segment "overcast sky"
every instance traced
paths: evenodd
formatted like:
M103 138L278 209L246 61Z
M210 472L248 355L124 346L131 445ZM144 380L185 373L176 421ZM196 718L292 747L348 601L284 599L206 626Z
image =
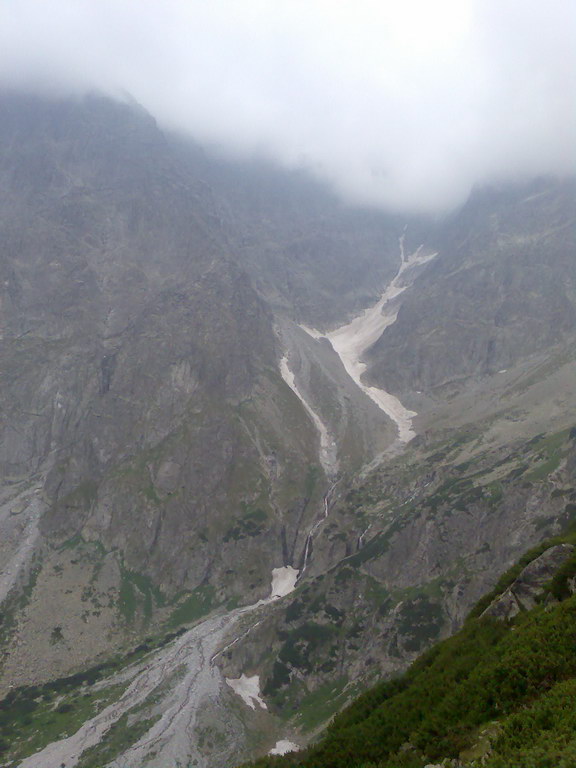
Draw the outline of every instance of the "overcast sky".
M351 200L386 207L436 211L461 203L474 183L550 173L576 172L576 2L572 0L199 0L0 0L0 81L15 86L65 92L94 88L114 93L128 91L164 125L189 132L198 139L239 154L259 152L287 166L307 166Z

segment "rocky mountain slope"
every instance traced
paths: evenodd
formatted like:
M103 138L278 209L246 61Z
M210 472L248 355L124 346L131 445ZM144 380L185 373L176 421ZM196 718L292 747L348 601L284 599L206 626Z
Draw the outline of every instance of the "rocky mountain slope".
M484 765L500 768L535 765L541 768L570 768L576 758L574 697L576 669L572 650L576 618L574 575L576 571L573 532L555 542L550 541L525 555L520 564L503 576L497 590L477 605L461 631L424 654L405 675L371 689L335 718L321 741L304 752L258 761L257 766L328 766L338 768L371 765L381 768L422 768L426 765L461 767ZM531 596L519 612L501 610L511 594L526 594L527 588Z
M560 181L541 179L530 184L476 190L462 209L453 215L432 237L435 247L443 256L430 265L425 282L405 297L396 324L376 342L370 353L372 378L393 392L422 391L431 394L446 394L461 390L476 379L494 375L529 357L573 341L576 327L576 266L573 256L576 246L576 188L573 180Z
M279 254L296 251L299 268L282 267L291 279L307 285L314 305L326 274L340 271L339 285L348 284L350 308L375 274L385 273L397 255L386 251L390 217L352 212L338 226L360 250L373 254L375 240L383 253L359 287L350 278L349 258L332 225L343 207L313 182L285 180L278 171L280 197L293 197L290 216L275 206L275 220L266 228L247 206L242 168L213 190L204 179L207 163L202 157L194 164L178 144L170 144L151 118L133 105L114 103L96 96L76 101L48 102L16 94L3 94L0 144L2 256L2 474L4 550L3 597L26 586L31 595L15 621L19 642L9 650L3 680L33 681L74 669L174 613L191 617L219 605L253 601L268 594L271 568L297 564L326 486L318 456L318 437L306 411L282 379L279 363L284 345L277 335L269 284L256 281L255 273L280 270L263 243L273 241ZM382 448L394 435L384 415L371 418L383 434L370 437L370 426L343 410L337 421L350 453L360 463L376 442ZM318 259L313 247L299 251L295 241L312 233L326 240L326 258ZM247 245L248 230L260 233L256 245ZM299 291L287 286L283 304ZM59 604L58 622L52 620L54 600ZM371 222L372 233L364 233L362 221ZM240 213L222 215L234 205ZM212 176L222 175L215 161ZM59 642L50 641L56 626Z
M304 174L223 159L162 131L136 106L93 97L57 102L5 92L0 99L0 373L0 598L3 602L1 688L31 703L26 735L4 749L13 765L131 765L154 759L215 767L265 752L278 741L308 742L331 714L375 680L401 671L432 642L457 630L472 605L526 548L559 531L574 515L574 415L575 403L574 183L549 179L514 188L478 192L447 221L430 222L349 208Z
M504 448L473 447L482 437L464 431L451 434L445 441L408 449L400 458L384 464L334 502L327 522L317 534L309 579L270 611L263 622L224 654L226 673L231 676L259 674L268 706L287 719L286 730L297 744L313 735L317 727L369 682L398 673L433 642L454 632L462 623L468 610L496 581L502 564L511 565L525 548L562 529L575 516L575 453L569 429L553 435L544 435Z

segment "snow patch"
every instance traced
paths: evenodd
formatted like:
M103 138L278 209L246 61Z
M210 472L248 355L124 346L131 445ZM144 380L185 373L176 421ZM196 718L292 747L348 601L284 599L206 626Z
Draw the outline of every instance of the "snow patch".
M272 569L272 576L271 599L276 599L284 596L292 592L295 588L296 582L298 577L299 571L291 566Z
M235 679L229 678L225 678L226 683L233 689L236 694L240 696L245 703L255 711L257 703L262 709L267 709L267 704L261 699L260 690L259 676L255 675L250 678L243 674L239 678Z
M276 743L273 749L270 750L268 754L273 755L283 755L293 751L297 751L301 748L294 743L288 740L281 740Z
M251 612L261 606L266 605L292 592L295 588L298 577L300 571L290 566L283 566L272 570L271 592L269 597L261 600L254 604L238 610L239 614ZM254 701L258 703L262 708L267 709L266 703L260 697L259 676L247 677L243 674L237 679L225 678L227 684L251 707L255 709ZM245 636L256 626L262 622L257 622L212 657L211 662Z
M325 472L328 477L334 476L338 468L338 464L336 456L337 448L335 441L332 439L325 425L317 414L309 404L299 389L296 383L294 374L289 367L287 356L283 356L280 362L280 371L283 379L301 401L305 409L312 420L319 434L320 440L320 461ZM311 329L305 329L308 333L312 333Z
M305 331L308 335L317 340L324 338L324 334L315 329L308 326L304 324L300 324L300 328Z
M403 406L398 398L382 389L364 384L361 378L367 367L362 358L364 354L380 337L384 331L396 321L399 305L395 300L399 296L412 284L413 280L406 280L404 273L424 264L438 254L421 254L422 245L413 254L406 256L404 250L404 234L399 239L401 262L399 270L376 304L368 308L350 322L325 334L352 379L396 424L400 442L407 443L416 435L412 427L412 420L417 414ZM299 326L315 339L322 338L322 334L316 330L303 326Z

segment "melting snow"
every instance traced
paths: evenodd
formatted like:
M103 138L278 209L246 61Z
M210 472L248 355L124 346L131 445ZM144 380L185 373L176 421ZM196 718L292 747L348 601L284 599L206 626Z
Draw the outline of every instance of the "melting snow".
M254 604L237 609L226 615L215 616L200 623L167 646L154 653L143 661L126 669L107 680L106 684L129 682L128 688L118 700L84 723L74 735L51 743L21 764L23 768L40 768L65 763L72 768L76 765L85 750L99 743L112 725L122 716L141 704L178 670L184 669L183 676L167 694L162 703L163 715L141 739L122 754L122 766L141 766L149 754L155 752L172 761L198 757L194 740L194 730L197 711L205 698L217 696L222 677L213 660L223 651L217 651L223 638L239 617L290 593L294 588L299 571L290 566L273 568L270 596ZM238 679L225 679L229 686L254 710L257 705L267 710L266 703L261 699L258 675L248 677L244 674ZM237 638L222 650L236 643Z
M268 705L261 699L260 690L259 675L248 677L243 674L238 679L225 678L226 682L243 700L251 709L256 709L256 704L266 710Z
M282 597L293 591L295 587L299 572L298 570L290 566L286 566L284 567L272 569L272 580L271 597L272 599Z
M335 442L331 437L326 427L317 414L311 407L300 391L296 383L294 374L290 369L288 365L288 360L285 355L280 361L280 372L284 380L300 400L313 422L320 436L320 461L325 471L328 476L333 476L337 470L338 464L336 457L337 446ZM306 329L309 334L310 329Z
M294 743L288 740L281 740L276 743L274 748L270 750L268 754L273 755L283 755L289 752L296 751L300 749L300 747Z
M330 332L325 335L340 358L347 372L355 382L396 424L400 442L407 443L416 435L411 424L416 413L405 408L397 397L381 389L364 384L361 378L367 366L361 359L368 348L374 344L386 329L395 322L398 312L398 304L392 302L412 283L402 279L404 273L415 266L423 265L437 254L420 254L421 246L413 254L406 256L404 252L404 234L399 239L401 260L400 269L379 300L374 306L368 308L349 323ZM305 326L300 326L315 339L321 338L322 334Z

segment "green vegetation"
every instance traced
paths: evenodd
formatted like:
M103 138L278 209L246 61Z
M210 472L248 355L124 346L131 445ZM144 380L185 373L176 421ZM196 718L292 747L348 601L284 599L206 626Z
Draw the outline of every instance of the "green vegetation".
M167 623L167 627L176 628L183 624L189 624L209 613L212 609L216 607L215 596L215 589L210 585L205 585L197 588L184 599L180 602L171 615Z
M553 544L564 542L576 543L576 528L532 550L500 580L498 587L475 607L461 631L424 653L401 678L376 685L334 718L321 741L304 751L280 757L265 757L253 764L259 768L422 768L426 764L459 758L463 765L472 765L481 758L483 766L497 768L573 768L576 764L576 596L570 594L570 581L576 573L576 554L569 558L546 587L545 594L561 602L542 601L534 610L521 614L508 623L490 617L478 618L490 600L502 592L528 563Z
M226 542L233 540L237 541L244 538L257 536L263 533L266 529L266 524L268 519L268 515L262 508L258 507L254 508L242 501L241 505L243 510L242 516L236 520L235 524L224 534L223 541Z
M405 641L405 649L412 652L417 652L429 645L431 641L437 637L444 621L442 606L438 603L433 602L424 594L409 602L403 603L399 611L400 621L398 627L400 634L410 637Z
M12 690L0 703L0 764L15 768L21 759L54 741L72 734L87 720L96 715L106 706L119 698L128 684L110 685L95 692L92 687L96 682L103 681L128 665L138 661L151 652L168 644L186 631L182 629L155 639L148 638L130 651L81 672L36 686L23 686ZM123 727L121 723L115 732L117 737ZM103 763L86 763L100 767Z
M346 700L344 689L348 681L345 676L323 685L303 698L299 705L297 724L304 731L313 731L327 721L343 704Z
M289 632L287 637L278 655L280 661L290 665L306 672L310 672L312 668L310 656L314 652L315 648L322 644L332 636L335 631L333 627L309 622Z
M72 734L87 720L97 714L106 706L120 697L127 684L116 685L94 692L90 686L101 676L103 668L99 667L82 674L59 679L41 686L32 686L16 689L0 702L0 759L4 765L16 765L22 759L54 741Z
M530 482L537 482L544 479L556 469L565 453L565 443L568 438L571 430L567 429L560 432L546 436L539 436L531 442L537 452L536 460L537 464L531 471L524 476L524 480Z
M153 606L160 607L164 605L165 601L164 597L160 590L154 585L149 577L121 566L121 580L118 601L118 608L127 623L132 623L138 613L142 615L144 622L148 622L152 616Z
M311 498L314 492L317 483L320 476L320 472L318 467L314 465L308 467L308 469L305 481L305 494L307 498Z

